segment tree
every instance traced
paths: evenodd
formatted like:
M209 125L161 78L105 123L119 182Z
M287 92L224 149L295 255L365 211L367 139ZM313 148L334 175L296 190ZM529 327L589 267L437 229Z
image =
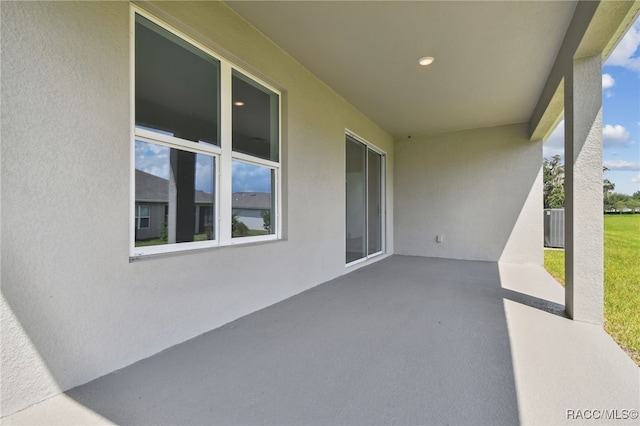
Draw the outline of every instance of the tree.
M543 193L544 208L564 208L565 193L564 188L564 177L565 167L560 161L560 155L554 155L551 160L545 158L543 162L543 178L544 182ZM608 179L603 178L603 203L605 212L617 211L621 213L625 208L629 208L633 210L640 209L640 191L635 192L632 196L613 192L615 188L615 184ZM603 166L603 173L610 170Z
M243 222L238 220L237 214L233 214L232 217L232 236L235 237L242 237L247 236L249 232L249 228Z
M165 216L162 223L159 237L161 241L167 242L168 240L168 218L166 214Z
M614 193L608 194L608 206L607 211L611 212L613 211L621 213L627 208L634 209L633 204L636 200L630 196L626 194Z
M263 227L266 231L271 232L271 211L269 210L263 210L261 214L261 215L263 219Z
M614 208L614 199L612 191L615 189L615 184L607 179L603 179L603 193L604 207L605 211L609 211Z
M543 194L544 208L563 208L564 206L565 193L564 188L564 167L560 162L560 155L554 155L551 160L544 159L543 166L543 177L544 183Z
M638 199L631 197L633 198L629 198L627 202L627 207L629 207L632 211L634 213L640 211L640 199Z
M626 202L622 200L619 200L614 203L614 204L616 211L620 214L622 214L623 210L627 207Z
M640 212L640 191L636 191L630 198L628 202L629 202L629 206L634 212Z
M612 198L612 193L615 188L615 184L610 181L610 180L605 178L603 181L603 197L604 211L610 211L615 208L614 204L614 200ZM610 170L605 166L603 166L603 173Z

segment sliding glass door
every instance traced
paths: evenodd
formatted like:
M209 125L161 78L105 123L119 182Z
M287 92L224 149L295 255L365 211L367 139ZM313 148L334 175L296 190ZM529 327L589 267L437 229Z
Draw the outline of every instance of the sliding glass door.
M382 176L382 164L383 156L376 152L368 148L367 155L367 250L367 256L382 252Z
M383 203L384 179L384 155L378 152L352 136L346 135L346 264L381 253L383 249L383 219L384 207Z

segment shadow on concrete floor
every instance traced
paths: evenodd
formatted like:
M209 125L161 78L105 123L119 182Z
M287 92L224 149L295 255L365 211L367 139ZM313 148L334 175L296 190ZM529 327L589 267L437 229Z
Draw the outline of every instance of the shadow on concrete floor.
M569 416L595 409L620 417L640 409L640 370L599 326L569 320L564 314L563 289L539 266L393 256L300 294L62 394L2 420L4 424L133 424L137 425L272 424L374 425L379 424L536 424L605 424ZM637 418L615 419L615 424L637 424Z
M497 264L482 262L461 262L405 257L393 257L322 285L68 392L72 398L117 424L473 424L517 424L519 420L508 332L502 300L503 295Z

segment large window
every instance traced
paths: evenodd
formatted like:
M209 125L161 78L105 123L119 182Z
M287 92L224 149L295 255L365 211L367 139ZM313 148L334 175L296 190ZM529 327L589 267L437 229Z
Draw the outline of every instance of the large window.
M132 6L132 23L134 27L135 83L133 102L135 118L133 149L134 161L134 189L132 193L132 237L131 252L134 256L279 238L281 234L278 209L280 164L280 93L193 40Z
M371 257L383 253L384 223L384 155L362 141L351 135L346 135L346 248L345 252L347 264Z

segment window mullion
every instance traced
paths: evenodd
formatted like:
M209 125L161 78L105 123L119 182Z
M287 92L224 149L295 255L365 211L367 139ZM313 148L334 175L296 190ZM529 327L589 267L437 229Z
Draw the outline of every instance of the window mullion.
M221 98L220 103L221 121L220 125L221 141L220 172L219 177L220 191L218 200L219 204L218 217L218 230L221 244L226 245L231 244L232 238L231 232L232 210L232 111L232 87L231 83L232 71L231 65L225 62L221 62Z

